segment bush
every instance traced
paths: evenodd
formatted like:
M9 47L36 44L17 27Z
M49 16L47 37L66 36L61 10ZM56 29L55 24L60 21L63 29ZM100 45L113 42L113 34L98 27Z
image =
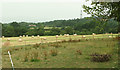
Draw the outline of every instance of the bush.
M95 53L91 55L92 57L91 61L96 62L106 62L110 60L111 56L112 55L106 54L99 54Z

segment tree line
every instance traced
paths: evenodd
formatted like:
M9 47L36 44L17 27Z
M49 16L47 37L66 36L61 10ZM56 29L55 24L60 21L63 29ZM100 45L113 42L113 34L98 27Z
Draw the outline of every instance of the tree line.
M54 35L67 34L75 34L75 33L79 35L83 35L83 34L85 35L94 33L98 34L109 33L113 32L111 33L118 33L118 22L112 19L110 19L106 21L100 21L98 20L94 17L85 17L87 18L78 19L62 20L57 20L46 22L33 23L23 22L16 22L6 23L2 23L2 35L6 37L16 37L22 35L30 35L28 36L36 35L45 36L43 35L50 36ZM44 28L47 27L47 29Z

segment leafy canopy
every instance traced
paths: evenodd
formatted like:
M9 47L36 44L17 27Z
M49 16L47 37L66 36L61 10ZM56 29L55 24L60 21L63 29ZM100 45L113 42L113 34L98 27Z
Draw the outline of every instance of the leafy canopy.
M88 14L90 14L95 17L97 17L103 19L111 19L112 18L120 22L120 1L118 2L114 2L115 1L113 0L113 2L101 2L97 1L98 2L93 2L91 3L91 7L89 6L83 5L84 11L85 12Z

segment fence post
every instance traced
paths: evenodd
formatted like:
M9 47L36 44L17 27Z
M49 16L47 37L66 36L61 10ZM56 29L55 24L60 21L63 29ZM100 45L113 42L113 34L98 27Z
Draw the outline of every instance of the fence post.
M13 70L14 70L14 66L12 60L10 52L8 51L9 56L12 66Z

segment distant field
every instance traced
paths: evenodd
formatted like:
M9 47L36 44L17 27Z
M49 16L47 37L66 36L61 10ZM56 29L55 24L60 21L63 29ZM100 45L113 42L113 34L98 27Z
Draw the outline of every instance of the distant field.
M49 29L47 30L54 28L52 27L44 27L44 29ZM60 27L54 27L60 29L62 28Z
M96 35L94 39L92 35L84 35L87 37L83 39L81 35L76 36L64 37L65 36L58 37L58 39L56 43L56 37L54 36L41 36L47 38L46 41L41 42L41 39L36 37L35 38L27 37L22 38L24 41L22 42L20 42L18 41L19 37L11 37L10 44L10 45L2 47L2 67L5 68L11 68L11 65L9 57L7 52L8 50L11 52L14 65L15 68L117 68L118 60L118 41L115 37L118 35L116 34L114 34L113 37L108 37L112 35L111 34L107 35L101 35ZM94 53L104 54L108 54L112 56L111 57L109 61L105 62L95 62L91 61L92 58L91 54L95 54ZM4 44L8 38L4 38L3 41ZM26 46L24 42L25 40L26 42ZM34 44L36 43L40 43L42 44ZM61 41L61 42L57 42L59 41ZM49 42L51 43L46 43Z
M3 39L2 40L3 46L5 46L5 43L8 42L7 39L10 38L10 42L9 40L10 44L6 46L11 46L24 45L28 45L38 43L42 43L40 42L45 43L52 42L56 42L56 36L43 36L37 37L36 35L33 39L30 35L30 37L22 37L21 40L22 38L22 42L19 42L20 37L19 39L19 37L6 37ZM71 35L69 37L61 36L60 35L57 39L57 41L65 40L69 40L70 38L73 39L83 39L82 36L83 35L79 35L75 36ZM95 35L94 38L109 38L109 36L115 37L119 34L113 34L113 36L110 34L98 34L100 35ZM84 39L93 39L93 36L91 35L84 35L87 37ZM46 38L46 40L42 40L41 42L41 37L44 38Z

